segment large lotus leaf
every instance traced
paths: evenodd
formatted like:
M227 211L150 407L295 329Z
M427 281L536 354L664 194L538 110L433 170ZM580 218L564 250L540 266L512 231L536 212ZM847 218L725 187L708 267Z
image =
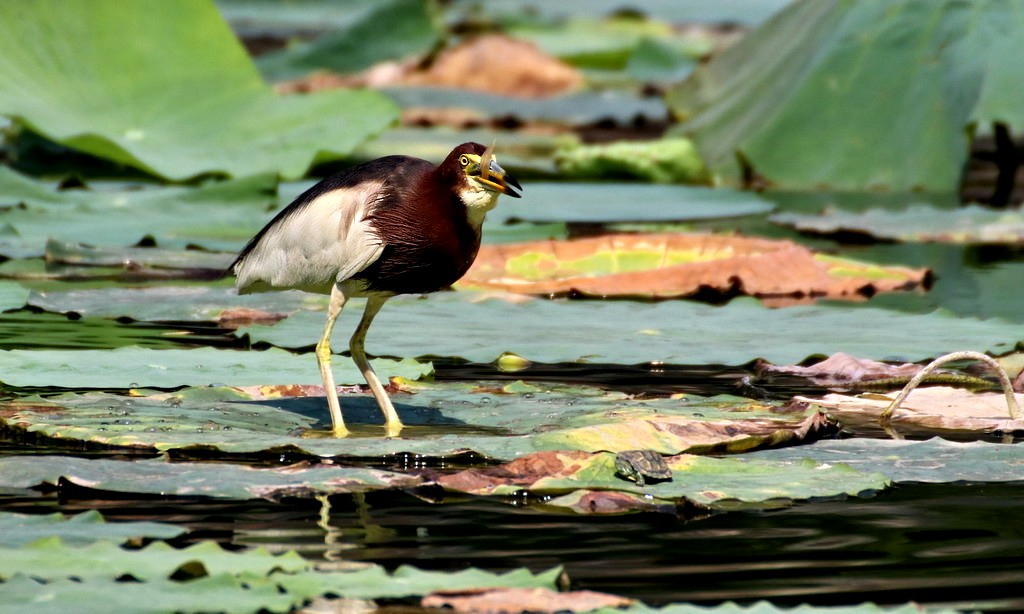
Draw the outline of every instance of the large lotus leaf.
M128 346L110 350L0 350L0 382L15 387L99 388L124 388L144 386L170 388L188 385L208 385L214 382L229 382L234 385L256 385L272 383L308 384L322 382L313 356L301 356L275 349L262 352L244 352L206 348L157 350ZM381 377L400 376L415 379L432 372L431 365L408 360L398 362L381 358L373 363ZM362 376L351 361L338 359L333 367L338 383L355 383L363 381Z
M753 299L735 299L722 307L680 300L651 303L616 301L535 300L510 302L500 298L485 299L473 292L436 293L425 300L409 297L395 297L383 308L368 336L367 347L372 354L390 356L450 356L481 363L491 362L504 352L511 352L535 362L551 363L581 361L596 363L635 364L656 361L677 364L744 364L759 357L777 364L793 364L813 355L840 352L876 359L916 361L963 349L1004 353L1020 339L1019 325L999 319L958 318L942 310L922 315L865 307L854 308L823 305L768 309ZM299 312L273 326L253 326L240 329L254 341L265 341L280 347L304 347L318 338L323 328L323 314ZM355 327L355 314L342 314L335 334L340 337Z
M242 179L206 184L197 188L111 185L98 182L90 188L59 190L0 166L0 205L7 205L0 209L0 254L12 257L41 256L48 238L93 244L124 246L136 243L145 236L153 237L160 246L182 248L190 244L199 244L211 249L236 250L259 229L261 213L269 215L275 202L274 191L276 180L272 175L258 175Z
M378 62L403 59L408 56L427 52L440 38L439 29L434 21L430 4L427 0L389 0L370 4L359 2L347 2L354 19L342 28L322 35L310 42L291 45L283 49L261 55L256 62L262 73L272 79L279 79L299 77L318 70L330 70L336 73L351 73L365 69ZM381 25L387 23L386 35L382 35Z
M842 463L861 470L881 472L895 482L953 483L962 482L1019 482L1024 480L1024 446L983 442L958 442L937 438L919 441L861 438L820 441L811 446L753 452L744 457L796 463L810 461L821 463Z
M810 462L777 464L750 462L745 458L717 458L683 455L666 458L666 465L673 471L672 479L638 486L616 475L615 455L609 453L591 454L576 452L542 452L520 458L505 465L480 469L470 469L437 478L438 483L450 490L487 495L511 495L523 490L542 496L573 491L565 500L548 500L545 504L568 507L580 513L608 511L599 499L609 491L626 491L647 500L632 507L650 506L683 498L704 506L734 509L748 503L781 505L786 501L853 495L881 490L888 486L888 479L880 473L865 473L842 464L821 464ZM625 511L630 508L619 497L615 512ZM580 490L591 492L589 496L581 495Z
M0 548L8 549L23 546L39 539L57 536L64 544L71 545L89 544L97 541L120 542L135 538L146 537L162 539L170 539L181 535L186 530L172 525L150 522L129 522L107 523L97 510L90 510L69 517L59 513L44 515L31 515L0 512ZM31 460L33 457L20 457Z
M544 296L580 294L595 297L679 298L712 291L725 295L738 293L755 296L775 305L828 297L861 300L876 293L908 290L923 287L931 272L900 267L885 267L816 253L790 241L707 234L662 233L658 234L616 234L565 241L542 241L482 247L471 268L457 285L461 288L496 289L517 293Z
M269 171L292 177L301 176L318 157L343 155L394 121L397 112L386 99L370 91L330 91L302 97L278 97L263 83L251 60L212 4L205 0L119 2L115 0L53 0L28 3L8 0L0 4L0 20L9 25L0 44L0 69L7 77L0 86L0 112L53 141L90 154L170 179L185 179L207 173L224 173L238 177Z
M1024 212L1020 209L996 210L974 205L951 211L943 211L927 205L918 204L899 211L872 209L859 213L828 209L819 215L783 213L772 216L771 221L796 228L801 231L824 235L839 234L865 235L883 240L985 244L1019 244L1024 242Z
M675 115L686 120L681 130L693 138L709 166L728 183L739 183L750 170L777 186L810 189L826 186L846 190L867 189L955 191L968 155L968 138L972 125L1004 122L1016 133L1024 129L1024 90L1017 86L1024 78L1021 65L1014 60L1024 52L1024 42L1017 34L1024 26L1024 14L1016 4L997 1L962 3L958 1L872 0L844 3L803 0L790 6L695 73L668 97Z
M77 441L99 446L133 447L151 451L196 448L228 454L289 450L316 456L382 457L405 453L444 457L471 451L490 458L510 459L539 450L566 449L623 451L641 446L669 454L684 452L731 452L816 437L829 429L820 414L774 413L775 407L733 397L631 400L624 395L581 386L536 387L519 384L478 388L467 384L405 384L391 397L406 427L401 438L382 438L381 415L370 395L347 390L340 398L346 422L356 436L340 440L309 429L328 420L320 386L263 386L248 388L193 388L138 398L97 393L73 394L44 400L27 398L0 406L0 418L8 427L66 442Z

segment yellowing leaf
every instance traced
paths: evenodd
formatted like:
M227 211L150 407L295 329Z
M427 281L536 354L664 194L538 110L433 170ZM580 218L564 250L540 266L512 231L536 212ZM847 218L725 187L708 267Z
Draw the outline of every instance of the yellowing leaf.
M622 234L563 241L548 240L515 244L483 245L472 268L459 283L460 287L495 289L538 295L634 296L660 298L692 296L709 289L723 295L748 294L776 304L826 297L830 298L863 299L876 293L925 288L931 283L929 270L888 267L817 254L793 242L723 235L663 233L642 235Z

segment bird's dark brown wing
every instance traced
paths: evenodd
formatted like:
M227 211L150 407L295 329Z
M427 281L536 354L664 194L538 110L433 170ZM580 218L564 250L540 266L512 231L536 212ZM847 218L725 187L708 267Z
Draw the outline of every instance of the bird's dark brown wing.
M372 264L383 251L383 240L366 220L370 208L393 197L393 186L412 181L435 168L428 161L404 156L390 156L356 166L317 183L280 212L246 245L229 269L237 276L236 285L242 293L291 288L327 294L335 282L347 279Z

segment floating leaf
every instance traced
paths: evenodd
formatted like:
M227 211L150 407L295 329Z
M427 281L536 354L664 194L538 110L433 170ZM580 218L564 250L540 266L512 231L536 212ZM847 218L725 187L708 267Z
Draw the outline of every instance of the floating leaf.
M422 571L405 565L390 573L379 566L363 564L346 571L320 571L293 551L274 556L265 550L229 551L209 541L178 550L158 542L141 549L127 550L105 541L74 549L53 538L20 549L0 549L0 574L4 579L5 606L36 612L82 611L82 604L102 604L103 608L137 612L206 611L215 602L219 612L288 611L310 598L327 594L356 599L394 598L428 594L439 589L499 587L552 587L562 571L558 568L536 575L522 568L500 575L472 568L453 573ZM120 581L121 576L135 578L135 582Z
M28 289L15 282L7 281L0 281L0 311L5 311L11 309L18 309L24 306L29 298L30 292Z
M73 289L64 291L38 291L31 294L27 304L55 313L75 313L86 317L90 321L97 318L130 318L137 321L156 322L165 321L220 322L245 313L239 310L251 310L284 316L299 310L321 310L326 308L326 297L293 291L240 295L232 288L191 285L158 285L146 287L116 287Z
M144 495L229 498L237 500L290 497L312 497L317 494L335 494L415 487L423 483L423 479L414 475L369 468L303 464L278 468L263 468L232 464L168 462L162 459L125 461L73 459L59 456L38 455L33 457L17 456L0 458L0 483L11 488L26 488L47 484L56 485L62 482L96 490ZM141 530L127 527L121 533L164 537L168 533L128 533ZM99 536L118 533L98 527L95 533ZM59 534L63 535L68 532L61 528Z
M968 338L975 348L997 354L1008 352L1021 338L1020 326L1007 320L958 317L944 310L919 315L869 307L817 305L770 309L753 299L737 298L722 307L687 301L658 302L545 300L512 302L471 292L437 293L424 300L413 297L396 297L380 312L368 337L367 348L376 355L460 357L473 362L489 363L508 351L535 363L584 362L628 365L656 361L674 364L744 364L758 357L778 364L799 362L810 356L838 352L891 361L917 361L960 349ZM255 326L239 329L253 341L264 341L279 347L301 347L320 336L323 326L323 314L299 312L273 326ZM335 334L339 339L355 326L356 317L343 315ZM353 301L350 310L357 311L359 303Z
M0 209L0 221L10 232L0 234L0 254L16 257L42 256L48 239L112 246L127 246L149 235L161 246L182 248L190 244L200 244L208 248L235 250L260 228L260 212L269 216L268 207L274 203L275 176L263 175L203 185L199 187L168 187L109 185L98 181L90 188L59 190L0 166L0 205L25 205Z
M899 211L872 209L857 213L830 208L818 215L780 213L769 218L774 222L796 228L801 231L825 235L865 235L880 240L892 240L910 242L931 242L985 244L1019 244L1024 242L1024 213L1023 209L996 210L974 205L950 211L937 209L928 205L916 204Z
M578 591L558 592L543 588L527 589L506 588L508 589L480 589L465 591L453 591L448 589L425 596L421 601L421 606L425 608L445 608L461 613L471 614L489 612L503 612L507 613L524 612L554 614L564 612L587 612L603 608L620 608L635 604L634 600L595 591Z
M623 234L565 241L548 241L482 246L474 264L459 283L460 287L501 290L544 296L574 294L602 297L645 297L664 298L690 296L709 290L722 295L741 293L766 299L795 298L863 298L881 292L913 289L927 285L930 275L928 270L878 266L814 253L803 246L787 241L704 234L663 234L643 235Z
M208 173L244 176L270 171L290 177L301 176L318 158L345 155L362 141L386 128L396 117L396 109L383 97L370 91L335 91L300 97L278 97L262 81L250 59L210 1L190 0L169 4L153 0L126 4L113 0L54 0L26 3L11 0L0 4L0 21L11 25L0 43L0 69L11 77L0 84L0 112L27 128L68 147L170 179L185 179Z
M449 88L460 88L521 98L547 97L573 92L583 86L583 78L576 70L562 62L548 56L531 44L501 35L488 35L484 34L470 39L439 53L427 68L413 72L402 79L405 84ZM500 65L500 69L486 69Z
M0 512L0 548L16 548L30 543L39 539L59 537L62 543L69 545L91 544L98 541L125 541L131 538L148 537L162 539L174 538L184 533L184 529L170 525L152 522L129 522L107 523L97 510L89 510L69 517L59 513L44 515L29 515Z
M236 385L254 385L270 383L316 383L322 381L313 355L305 357L274 349L263 352L244 352L207 348L155 350L128 346L110 350L14 350L0 351L0 381L9 386L22 387L95 388L124 388L144 386L170 388L188 385L208 385L212 382L229 382ZM380 377L399 376L416 379L432 372L432 366L411 360L397 361L380 359L373 362ZM339 383L357 383L363 381L361 374L350 361L338 359L334 369L335 377Z
M521 385L478 389L469 385L417 384L390 395L405 426L401 438L383 438L382 419L372 395L345 390L340 399L347 423L356 436L344 439L317 436L309 429L328 420L320 386L263 386L251 388L189 388L169 393L129 397L100 393L70 394L44 400L26 399L0 404L0 419L8 428L70 442L88 442L95 446L130 447L147 451L196 448L228 454L263 452L285 449L313 456L383 457L406 452L443 458L471 451L490 458L510 459L539 450L572 449L621 451L643 445L668 453L744 451L755 447L819 436L828 428L815 415L808 419L801 413L776 414L774 407L732 397L630 400L625 395L580 386L551 386L543 389Z
M879 471L898 483L957 483L1018 482L1024 479L1024 446L975 441L971 442L956 442L936 437L925 441L861 438L821 441L812 446L756 451L744 457L795 463L808 461L827 464L842 463L863 471Z
M1003 122L1016 134L1024 127L1020 64L1014 61L1024 49L1018 33L1024 26L1024 15L1013 5L1000 2L960 3L956 1L874 0L846 3L824 3L811 0L794 3L706 65L702 66L667 99L676 116L688 120L680 128L693 138L711 169L728 183L740 183L745 173L757 173L773 185L804 189L820 188L955 191L969 152L968 139L973 127Z
M808 378L816 384L822 386L846 386L883 379L910 379L922 369L921 365L910 363L895 365L872 360L859 358L840 352L810 366L764 364L759 366L759 372L766 374L785 374Z
M428 88L408 86L404 87L382 88L382 92L391 98L404 109L446 109L457 108L467 111L470 118L477 122L511 118L572 126L592 124L602 121L625 125L638 121L659 122L666 118L667 110L660 100L623 92L585 92L543 99L522 99L457 89Z
M538 223L551 222L592 223L693 221L739 217L767 213L773 209L773 204L756 195L726 188L711 188L696 186L656 185L611 182L603 183L566 183L532 182L528 187L527 197L513 203L504 203L488 214L485 233L495 225L521 220Z
M842 464L820 464L808 461L771 463L749 461L747 457L712 458L685 454L666 458L665 462L673 472L673 479L639 486L616 475L614 453L557 452L539 452L499 466L468 470L436 477L437 483L450 490L485 495L511 495L526 491L545 498L545 505L568 508L581 513L620 512L648 508L654 505L671 505L683 498L703 506L722 509L765 507L786 505L794 500L859 494L885 489L889 479L878 473L864 473ZM588 493L622 491L632 497L616 497L616 504L611 506ZM553 493L564 497L549 498Z

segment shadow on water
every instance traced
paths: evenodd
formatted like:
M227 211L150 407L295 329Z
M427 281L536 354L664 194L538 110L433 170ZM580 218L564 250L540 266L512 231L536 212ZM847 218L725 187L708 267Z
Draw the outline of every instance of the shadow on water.
M403 492L379 492L331 497L327 510L312 500L234 502L190 499L115 499L68 485L56 496L0 497L0 510L41 513L98 509L110 520L145 518L185 525L191 533L175 541L180 545L211 538L225 545L266 546L272 550L295 549L310 559L374 561L392 569L403 563L434 570L454 570L474 566L500 571L525 566L537 571L564 564L574 588L606 591L639 599L653 605L682 601L709 605L731 600L747 603L768 598L777 605L882 603L966 604L992 611L1024 608L1020 587L1024 574L1024 526L1013 519L1024 504L1024 484L904 484L871 498L813 502L771 512L732 512L689 522L664 513L601 517L562 514L485 499L457 499L438 506Z
M401 402L397 397L392 397L393 404L405 427L401 432L401 438L429 438L444 435L507 435L511 432L506 429L477 425L446 415L442 408ZM341 399L343 416L351 437L381 437L384 424L383 416L371 394L346 395ZM248 405L273 407L317 420L316 428L303 432L303 437L316 438L328 438L333 436L325 397L319 396L293 397L240 403Z

